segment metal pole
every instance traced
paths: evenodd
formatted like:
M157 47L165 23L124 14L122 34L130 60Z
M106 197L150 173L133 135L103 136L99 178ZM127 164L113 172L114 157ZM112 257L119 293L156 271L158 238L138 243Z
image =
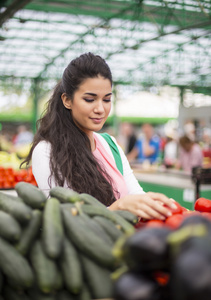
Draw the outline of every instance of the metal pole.
M33 106L32 117L32 127L34 134L36 130L36 124L38 116L38 109L39 93L40 95L39 88L39 81L38 79L34 79L33 81L32 88Z

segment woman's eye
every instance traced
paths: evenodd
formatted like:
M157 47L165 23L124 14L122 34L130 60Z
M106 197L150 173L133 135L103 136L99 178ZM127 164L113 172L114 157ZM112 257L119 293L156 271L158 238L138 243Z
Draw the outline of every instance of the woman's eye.
M95 100L93 99L83 99L87 102L93 102Z
M112 100L110 99L104 99L104 102L110 102Z

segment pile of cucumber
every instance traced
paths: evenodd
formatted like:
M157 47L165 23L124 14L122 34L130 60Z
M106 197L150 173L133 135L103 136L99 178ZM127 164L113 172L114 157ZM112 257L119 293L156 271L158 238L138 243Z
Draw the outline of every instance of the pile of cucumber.
M117 211L113 212L109 210L95 198L87 194L80 194L62 187L55 187L50 190L50 197L46 197L40 189L26 182L19 182L15 187L18 196L8 195L0 191L0 300L72 300L113 298L113 281L111 274L121 266L113 253L114 246L121 238L131 235L135 232L134 226L138 221L137 217L127 211Z

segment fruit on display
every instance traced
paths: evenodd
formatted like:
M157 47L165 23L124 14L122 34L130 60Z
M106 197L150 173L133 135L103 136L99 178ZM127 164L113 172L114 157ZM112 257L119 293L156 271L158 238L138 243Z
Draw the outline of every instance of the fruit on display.
M0 298L7 300L17 299L48 300L72 299L83 300L109 298L113 298L113 284L112 273L122 265L114 256L113 249L116 242L124 236L129 236L134 234L136 230L134 224L138 222L138 218L129 212L123 216L121 212L114 212L109 210L96 199L90 195L77 193L61 187L51 188L49 198L37 187L24 181L15 184L16 196L0 191L0 247L0 276L2 284L0 286Z
M172 219L170 223L167 217L166 221L154 220L144 220L136 224L136 232L132 235L128 237L124 237L124 241L115 244L113 252L118 260L125 264L123 271L115 271L116 274L114 284L114 300L121 300L205 300L211 299L211 220L208 212L204 213L201 205L202 212L196 211L187 211L183 209L172 215ZM195 207L199 208L196 200ZM203 203L211 200L207 199Z
M211 200L201 197L197 199L195 203L194 207L196 211L205 212L210 212L211 214Z
M22 161L23 160L19 157L18 156L16 152L12 152L10 153L6 151L0 151L0 166L6 168L11 168L15 170L18 170Z
M18 182L23 182L21 181L27 182L33 185L37 186L37 184L32 172L32 168L30 167L26 169L17 169L19 170L14 169L11 167L4 167L0 166L0 189L13 189Z

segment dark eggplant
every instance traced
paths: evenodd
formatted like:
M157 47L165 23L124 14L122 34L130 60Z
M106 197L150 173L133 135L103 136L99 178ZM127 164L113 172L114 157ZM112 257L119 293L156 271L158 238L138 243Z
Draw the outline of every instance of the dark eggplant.
M162 271L168 271L169 267L169 246L167 242L167 236L173 231L167 227L149 227L138 231L133 235L128 238L125 242L123 246L123 257L130 270L136 270L149 271L149 272L158 270Z
M172 298L174 300L211 300L211 239L204 237L191 237L190 239L185 241L181 246L177 255L172 262L170 282Z
M191 214L190 216L186 216L180 225L179 228L183 228L184 226L191 225L204 224L210 233L211 231L211 221L206 217L201 214Z
M160 287L157 282L150 277L147 276L140 273L136 273L131 271L129 271L120 276L120 278L115 282L114 283L114 299L117 300L161 300Z

